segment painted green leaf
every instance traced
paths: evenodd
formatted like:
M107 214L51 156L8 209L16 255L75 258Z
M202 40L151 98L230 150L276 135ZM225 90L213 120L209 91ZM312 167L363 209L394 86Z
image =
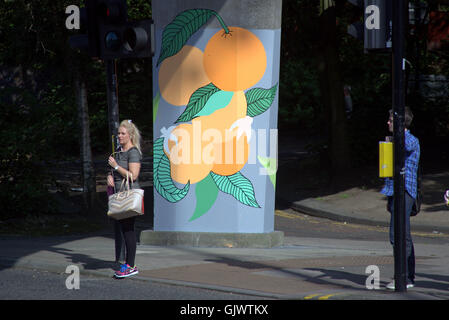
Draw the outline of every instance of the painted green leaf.
M248 90L245 94L247 101L247 115L251 117L257 116L263 113L270 108L274 100L276 94L277 88L277 84L269 89L260 88L256 88Z
M162 35L162 45L160 54L158 59L157 66L165 59L178 53L191 36L203 26L215 12L213 10L205 9L190 9L182 12L175 17L173 21L166 26Z
M255 197L254 189L252 183L244 176L239 172L235 173L234 175L226 176L219 175L212 172L210 174L213 179L219 190L232 196L237 200L243 204L253 207L260 208Z
M177 202L183 199L187 194L189 190L190 183L186 184L183 189L178 189L173 182L170 172L170 162L163 149L164 138L159 138L154 142L153 153L153 174L154 186L159 194L164 198L170 202Z
M277 159L275 158L271 158L258 156L258 159L261 164L265 169L266 170L265 175L266 173L269 177L271 182L272 182L274 189L276 189L276 179L277 163Z
M195 210L192 216L188 221L192 221L200 217L209 211L212 206L215 202L217 198L218 194L218 189L211 175L209 173L204 179L197 183L195 188L196 200L196 205Z
M160 98L160 94L158 91L156 95L153 99L153 123L157 122L156 121L157 114L159 106Z
M196 116L203 108L206 104L209 99L212 95L220 90L212 83L209 84L198 89L194 92L190 98L185 110L178 118L175 123L182 122L186 122L191 120L196 117Z

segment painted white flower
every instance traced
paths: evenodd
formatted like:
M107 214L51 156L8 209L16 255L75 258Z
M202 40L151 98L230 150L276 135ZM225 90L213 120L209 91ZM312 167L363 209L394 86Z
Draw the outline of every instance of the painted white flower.
M248 116L244 116L246 117L238 119L231 125L230 129L231 131L237 128L237 139L239 139L242 135L244 133L246 134L248 143L250 142L251 136L251 131L252 126L253 118Z
M172 132L176 127L177 126L172 126L168 128L168 129L164 127L161 128L161 137L165 138L164 139L164 150L168 153L166 154L170 154L170 151L168 147L168 140L170 140L175 141L176 145L178 144L178 140L176 136L172 134Z

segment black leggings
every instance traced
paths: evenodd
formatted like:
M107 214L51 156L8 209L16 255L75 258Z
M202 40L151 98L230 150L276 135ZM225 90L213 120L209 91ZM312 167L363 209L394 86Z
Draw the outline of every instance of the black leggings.
M126 250L126 263L132 267L136 266L135 265L136 247L136 238L134 226L135 226L135 218L137 217L131 217L126 219L120 220L119 221L121 225L125 242Z

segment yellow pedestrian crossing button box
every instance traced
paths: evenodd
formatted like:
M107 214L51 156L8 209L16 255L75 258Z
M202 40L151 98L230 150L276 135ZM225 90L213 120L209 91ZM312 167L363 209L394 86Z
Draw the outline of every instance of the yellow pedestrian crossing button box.
M393 177L393 143L391 142L380 141L379 144L379 177Z

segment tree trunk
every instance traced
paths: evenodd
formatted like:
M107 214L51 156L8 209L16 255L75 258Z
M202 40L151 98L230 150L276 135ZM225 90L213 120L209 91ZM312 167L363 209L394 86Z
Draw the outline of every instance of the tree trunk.
M328 122L329 152L332 183L334 185L350 166L350 156L346 130L346 116L345 112L343 84L341 79L340 64L338 53L338 49L336 19L335 7L330 7L324 10L320 17L320 34L319 60L318 68L320 76L321 93L327 116Z
M82 175L82 182L84 206L88 213L92 211L96 202L96 182L91 150L90 137L89 116L88 111L87 92L85 82L80 77L78 73L74 71L74 82L76 99L78 110L78 115L80 130L80 151L82 167L81 169Z

